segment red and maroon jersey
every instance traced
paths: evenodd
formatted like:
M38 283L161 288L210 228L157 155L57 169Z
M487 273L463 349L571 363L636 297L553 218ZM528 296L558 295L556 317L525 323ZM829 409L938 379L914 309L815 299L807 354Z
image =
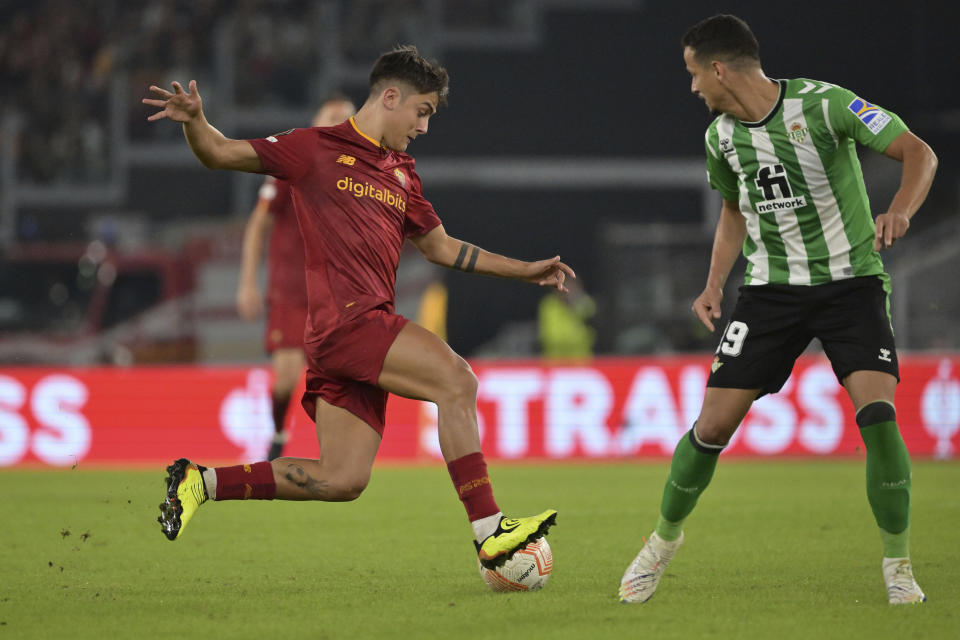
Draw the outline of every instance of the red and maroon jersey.
M259 192L259 197L269 201L268 210L273 220L269 244L267 300L270 305L292 305L305 307L307 303L304 248L290 194L290 186L286 181L278 180L272 177L267 177Z
M264 172L289 183L291 196L304 244L308 305L307 342L322 340L336 325L378 307L393 313L395 276L403 242L406 237L426 234L441 223L432 206L422 195L421 182L414 169L414 159L407 154L388 150L361 132L352 118L338 126L297 129L250 142L259 156Z

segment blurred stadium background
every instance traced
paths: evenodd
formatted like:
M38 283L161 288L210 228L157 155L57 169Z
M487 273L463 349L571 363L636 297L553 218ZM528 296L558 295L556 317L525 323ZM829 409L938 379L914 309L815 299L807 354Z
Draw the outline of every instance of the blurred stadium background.
M486 442L500 458L667 455L697 407L715 338L700 328L688 309L704 283L719 200L704 180L703 132L710 118L689 91L678 38L695 21L723 9L746 17L760 40L765 70L775 77L807 76L839 84L896 111L940 155L940 173L906 240L883 257L894 280L893 318L905 368L900 408L921 455L949 456L960 441L960 241L960 110L952 58L941 49L955 34L931 2L850 4L815 0L785 9L775 3L642 0L214 0L127 2L116 0L6 1L0 7L0 462L151 461L168 457L163 441L198 442L199 451L217 459L253 454L270 431L261 326L240 321L234 309L242 232L261 177L203 170L184 143L179 126L145 121L151 110L139 103L149 85L198 79L209 120L230 137L259 137L307 123L320 100L338 90L362 104L370 63L395 43L413 43L451 71L451 101L412 150L428 196L452 234L497 252L528 259L562 254L595 302L593 360L551 366L542 359L537 316L542 292L526 285L432 270L417 255L403 261L398 285L399 311L414 318L425 286L439 278L447 291L447 333L452 347L478 364ZM759 406L736 450L746 454L854 454L858 442L850 408L814 346L783 396ZM396 457L433 456L430 408L394 402ZM867 188L878 213L898 186L899 164L867 151L862 157ZM311 429L297 409L299 447L311 448ZM728 283L727 303L733 303L740 265Z

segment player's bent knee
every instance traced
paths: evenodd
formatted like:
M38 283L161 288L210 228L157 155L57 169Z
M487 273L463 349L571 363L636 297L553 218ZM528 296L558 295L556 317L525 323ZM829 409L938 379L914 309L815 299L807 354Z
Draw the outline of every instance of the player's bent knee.
M458 358L458 361L445 376L445 390L446 401L453 402L461 401L469 403L475 403L478 389L478 380L469 365L465 360Z
M365 477L349 477L333 479L328 483L328 490L329 500L334 501L353 501L360 497L367 486L369 481L369 476Z
M894 405L886 400L876 400L865 405L858 410L856 414L856 422L860 428L882 422L896 422L896 410Z
M712 420L701 416L695 424L696 436L703 442L710 445L726 446L729 442L737 428L738 424L730 425L723 421Z
M463 369L461 369L458 378L458 384L460 395L466 396L472 398L476 397L478 390L478 379L469 366L468 365Z

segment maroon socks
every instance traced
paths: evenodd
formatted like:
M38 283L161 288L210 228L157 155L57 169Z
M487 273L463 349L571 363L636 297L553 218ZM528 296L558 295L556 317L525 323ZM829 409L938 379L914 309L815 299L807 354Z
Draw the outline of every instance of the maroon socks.
M452 461L447 465L449 473L459 497L463 503L470 522L496 514L500 511L494 499L486 464L482 452L476 452Z
M216 483L215 500L272 499L276 496L276 485L274 479L272 467L269 462L259 462L257 463L215 468L216 476Z

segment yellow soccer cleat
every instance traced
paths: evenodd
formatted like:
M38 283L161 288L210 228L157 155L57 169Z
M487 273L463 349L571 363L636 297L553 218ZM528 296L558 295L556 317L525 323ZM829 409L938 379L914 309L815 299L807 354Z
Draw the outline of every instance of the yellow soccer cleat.
M167 468L168 477L166 478L167 486L166 498L160 505L161 514L158 518L158 522L162 525L162 530L168 539L172 541L177 539L201 504L207 501L208 497L202 475L202 469L185 458L180 458Z
M518 519L502 517L495 532L480 543L476 543L480 564L488 569L493 569L503 564L512 557L514 553L528 544L546 535L549 528L556 523L557 510L550 509L536 516Z

